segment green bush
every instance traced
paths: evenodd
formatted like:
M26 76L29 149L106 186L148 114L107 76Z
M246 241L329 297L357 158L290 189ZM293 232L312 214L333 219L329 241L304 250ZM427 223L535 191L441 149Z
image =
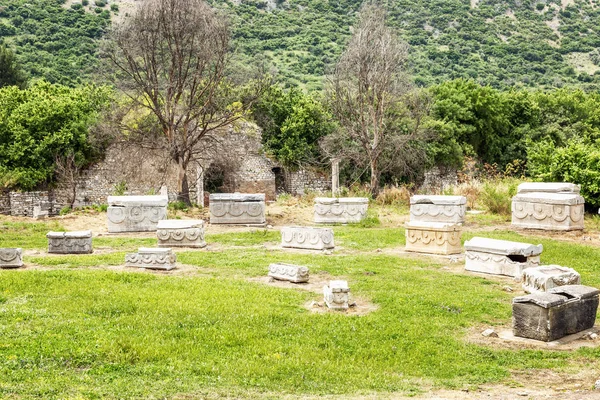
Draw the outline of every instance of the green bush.
M106 4L107 3L103 0L95 0L94 4L98 7L104 7Z
M189 207L188 206L185 202L181 201L177 201L173 202L170 202L168 205L168 209L174 211L184 211L184 212L188 211Z
M111 11L115 12L115 13L119 11L119 8L117 4L113 3L110 7Z
M519 181L512 179L506 179L504 180L495 180L484 183L479 199L480 203L491 213L506 216L511 215L511 204L512 198L516 193Z

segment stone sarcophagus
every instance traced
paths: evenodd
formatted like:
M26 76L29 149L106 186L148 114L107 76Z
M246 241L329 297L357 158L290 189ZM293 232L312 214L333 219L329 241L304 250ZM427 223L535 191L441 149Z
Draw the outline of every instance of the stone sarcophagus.
M349 308L349 295L350 289L349 289L347 281L343 280L333 280L329 282L329 285L324 285L324 300L326 304L330 309L334 309L345 310Z
M168 196L108 196L108 203L109 206L107 210L108 230L109 233L155 231L157 227L158 221L165 219L167 214Z
M313 250L319 250L334 249L334 237L333 230L328 228L300 227L282 227L281 232L282 240L281 244L283 248L295 248Z
M268 276L273 278L279 280L289 281L295 283L303 283L308 282L309 278L309 270L307 267L290 264L282 263L276 263L270 264Z
M314 213L314 223L358 223L366 217L368 206L368 198L328 198L321 197L315 198Z
M574 269L557 265L545 265L537 267L527 268L523 271L522 280L522 286L525 292L529 293L542 292L546 292L556 287L568 285L579 285L581 282L580 274L575 271Z
M523 228L550 230L582 230L584 226L584 199L579 193L579 186L571 183L524 183L519 185L517 194L512 198L512 226Z
M466 210L466 197L462 196L425 195L424 195L415 195L410 198L410 222L432 222L455 223L464 223Z
M491 274L512 276L517 279L521 279L524 268L536 267L540 265L540 255L543 249L542 244L538 245L477 237L465 242L465 270L475 272Z
M127 253L125 259L125 265L128 267L134 267L151 269L170 270L175 268L176 256L170 248L139 248L137 253Z
M449 255L450 254L458 254L462 252L461 243L461 226L457 224L432 222L409 222L405 224L406 228L406 245L405 249L408 251L433 254Z
M515 336L533 339L547 342L559 339L570 334L574 334L593 327L595 322L600 290L591 287L580 285L568 285L554 288L544 293L540 292L514 298L512 303L513 319L513 332Z
M260 225L265 224L266 220L265 215L265 194L224 193L222 194L210 194L210 224L241 224Z
M202 220L162 220L158 222L157 229L158 247L188 247L201 248L206 246L206 243L204 239L204 229Z
M59 232L48 232L46 236L48 239L48 253L65 254L89 254L93 252L92 243L92 233L89 229L85 231Z
M0 248L0 268L18 268L23 266L22 255L22 248Z

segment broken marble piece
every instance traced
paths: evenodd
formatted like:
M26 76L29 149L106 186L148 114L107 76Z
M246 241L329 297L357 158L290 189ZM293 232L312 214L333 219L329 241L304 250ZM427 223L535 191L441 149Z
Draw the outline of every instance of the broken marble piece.
M451 223L464 223L466 210L466 197L462 196L425 195L415 195L410 198L410 222L428 222Z
M176 256L170 248L139 248L137 253L127 253L125 259L125 265L128 267L135 267L151 269L170 270L175 268Z
M184 247L201 248L206 246L206 243L204 239L204 222L201 220L162 220L158 222L157 229L158 247Z
M324 293L324 299L327 306L331 309L341 310L345 310L349 308L349 302L348 304L350 288L349 290L347 281L343 280L333 280L329 282L329 285L325 285L323 289Z
M469 271L489 274L504 275L511 276L519 280L522 278L522 272L525 268L536 267L540 265L540 255L543 249L543 245L539 245L477 237L475 237L464 243L465 251L465 270Z
M457 254L462 253L461 240L461 225L450 223L428 222L409 222L405 224L406 228L406 245L405 249L408 251L433 254L440 254L444 255Z
M512 303L513 313L513 332L515 336L544 341L552 341L557 340L567 335L574 334L593 327L595 322L599 299L598 295L600 291L596 288L580 285L567 285L551 289L547 292L539 292L514 298Z
M108 196L108 203L109 206L107 210L108 228L108 233L156 231L158 222L166 218L167 212L168 198L165 196L154 196Z
M523 288L526 293L545 292L555 287L569 285L579 285L581 282L580 274L574 270L574 269L557 265L545 265L537 267L527 268L523 270L522 279L522 284Z
M367 198L330 198L320 197L315 198L314 211L314 223L357 223L364 219L367 215L368 203L369 202Z
M210 224L227 224L262 225L266 223L265 212L265 194L260 194L226 193L220 194L209 194Z
M273 278L279 280L289 281L295 283L301 283L308 282L309 278L309 270L307 267L290 264L282 263L275 263L271 264L270 263L268 276Z
M282 227L281 232L282 240L281 244L283 248L295 248L313 250L319 250L334 249L334 237L333 230L328 228L300 227Z
M48 245L48 253L65 254L89 254L93 252L92 243L92 233L89 229L85 231L57 232L52 231L47 233Z
M22 255L22 248L0 248L0 268L18 268L23 266Z

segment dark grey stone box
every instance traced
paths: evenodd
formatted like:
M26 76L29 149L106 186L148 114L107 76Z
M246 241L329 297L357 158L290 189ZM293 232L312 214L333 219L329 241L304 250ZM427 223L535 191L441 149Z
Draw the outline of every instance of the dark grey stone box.
M573 334L593 327L595 322L600 290L595 288L582 285L568 285L554 288L545 293L537 293L513 298L513 332L515 336L534 339L548 342L559 339L567 335Z

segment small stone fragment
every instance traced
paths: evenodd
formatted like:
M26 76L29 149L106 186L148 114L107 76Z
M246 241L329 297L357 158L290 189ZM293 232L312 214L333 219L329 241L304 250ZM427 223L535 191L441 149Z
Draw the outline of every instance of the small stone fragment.
M331 255L332 253L333 252L329 250L325 250L323 253L326 255Z
M513 291L512 287L508 286L504 286L503 289L504 291L509 292L513 292Z
M600 390L600 379L595 382L595 387L594 385L595 390Z
M489 328L491 329L486 329L486 330L482 332L482 336L487 337L498 337L498 335L494 330L494 329Z

